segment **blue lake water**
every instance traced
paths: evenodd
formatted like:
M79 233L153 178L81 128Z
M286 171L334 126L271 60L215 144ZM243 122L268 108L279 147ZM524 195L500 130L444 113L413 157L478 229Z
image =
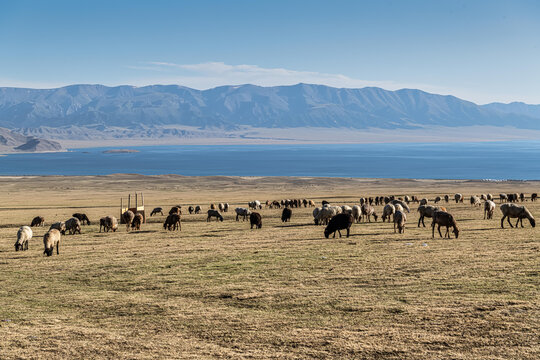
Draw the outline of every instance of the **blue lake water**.
M336 144L328 145L262 145L158 146L128 147L140 151L136 153L102 153L112 148L75 149L65 153L15 154L0 157L0 175L101 175L117 173L136 173L150 175L160 174L254 176L302 176L392 178L461 179L512 179L533 180L540 179L540 141L510 141L504 142L453 143Z

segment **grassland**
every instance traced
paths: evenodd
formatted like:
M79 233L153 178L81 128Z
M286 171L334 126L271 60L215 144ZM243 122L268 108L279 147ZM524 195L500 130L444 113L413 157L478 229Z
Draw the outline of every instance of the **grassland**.
M353 224L351 238L324 239L323 228L312 225L312 209L293 209L292 223L281 224L279 210L262 209L263 229L250 231L248 223L234 221L233 213L226 213L224 222L205 222L205 215L183 215L182 232L164 232L161 225L163 217L153 218L138 232L99 233L97 224L83 227L83 235L63 236L59 256L44 257L42 236L47 228L35 228L29 251L16 253L13 246L17 229L37 215L44 215L48 224L69 218L73 212L86 212L92 221L109 214L118 216L119 197L134 191L144 191L146 207L199 204L207 209L210 202L229 202L233 208L254 199L310 198L319 203L324 198L336 204L356 204L360 195L413 194L432 199L436 195L461 192L466 196L488 192L539 192L540 182L428 181L357 179L248 178L115 175L98 177L0 177L0 359L67 359L274 358L401 359L540 359L540 242L537 229L500 229L500 211L493 220L483 220L483 211L466 204L444 204L457 219L462 231L458 239L431 238L431 228L416 228L418 214L411 210L405 234L394 234L391 223ZM525 203L535 216L540 214L540 203Z

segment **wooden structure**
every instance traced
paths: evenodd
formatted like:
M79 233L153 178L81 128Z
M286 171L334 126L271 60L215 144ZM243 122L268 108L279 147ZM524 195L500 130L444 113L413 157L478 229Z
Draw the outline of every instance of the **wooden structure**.
M123 220L122 214L128 210L130 210L135 214L139 213L142 214L143 218L143 223L147 222L146 221L146 217L144 203L144 197L142 192L139 194L135 191L135 203L133 208L131 205L131 194L128 195L127 202L127 207L124 207L124 198L121 198L120 216L120 220L121 224L125 223ZM140 194L140 199L141 203L139 206L139 196Z

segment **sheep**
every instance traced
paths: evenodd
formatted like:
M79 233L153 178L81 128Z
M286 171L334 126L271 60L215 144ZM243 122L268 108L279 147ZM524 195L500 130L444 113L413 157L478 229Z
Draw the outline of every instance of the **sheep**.
M508 198L507 194L503 193L500 193L499 196L500 203L502 203L502 202L507 200Z
M384 223L388 217L388 221L390 221L390 216L394 214L395 212L395 206L391 204L386 204L383 210L382 219Z
M111 229L114 233L117 230L118 226L118 220L113 216L107 216L100 219L100 232L102 231L102 227L105 232L109 232Z
M366 201L366 199L365 198L361 198L359 199L360 205L363 205Z
M262 219L261 215L257 212L252 212L250 215L250 228L253 229L253 225L254 226L259 229L262 228Z
M31 241L33 234L32 229L28 226L21 226L17 233L17 239L15 245L15 251L17 251L22 250L20 251L28 250L28 243L30 239Z
M316 207L313 211L312 213L313 215L315 225L319 225L318 218L318 216L319 212L323 209L320 207Z
M178 205L171 207L171 208L169 212L169 216L170 215L175 213L180 215L182 214L181 210L181 206L179 205Z
M446 212L440 211L436 211L433 213L432 232L432 238L434 238L435 225L439 226L438 227L438 231L441 237L443 237L440 230L441 226L445 226L447 230L444 236L450 238L450 233L449 228L452 227L456 240L459 235L459 229L455 220L452 215Z
M411 202L411 198L407 195L404 197L404 201L408 204Z
M405 211L410 212L410 209L408 205L404 202L398 199L394 199L393 201L392 199L390 203L394 205L398 204L402 206L402 207Z
M224 206L224 212L228 212L229 210L229 203L225 203Z
M46 234L45 233L43 238L44 246L44 252L47 256L51 256L53 253L54 247L56 247L56 251L58 256L59 254L59 245L61 236L61 232L59 230L55 229L50 229Z
M494 211L496 207L496 203L490 200L486 200L484 203L484 219L492 219Z
M315 207L316 205L314 201L313 200L309 200L309 204L308 202L309 207Z
M61 235L65 235L66 227L66 226L65 222L55 222L50 226L49 230L53 229L57 229L61 234Z
M163 212L163 208L161 207L156 207L151 211L150 215L151 217L158 214L159 212L162 216L164 215Z
M81 225L91 225L91 223L89 219L86 214L82 213L75 213L71 215L73 216L71 217L77 218L81 223Z
M193 214L194 210L195 210L193 206L190 205L188 208L188 210L189 214Z
M303 199L302 202L302 203L304 207L308 207L308 200L307 199Z
M248 208L251 209L262 209L262 207L260 201L256 200L255 200L248 203Z
M462 204L463 200L463 195L459 193L457 193L454 195L454 199L456 203L456 204L461 202Z
M321 208L317 215L316 222L316 224L328 224L328 223L333 216L337 215L336 207L332 207L326 206L322 208Z
M330 204L328 201L324 200L323 199L322 204L323 208L325 206L331 205Z
M479 198L475 195L472 195L470 198L470 202L471 206L481 206L481 202Z
M444 199L447 204L449 201L449 195L444 195Z
M341 206L332 206L330 207L334 209L336 214L340 214L343 213L343 210Z
M426 205L428 204L428 200L427 198L423 198L422 200L421 198L419 205Z
M212 210L216 210L216 205L212 203L211 205L210 203L210 209Z
M434 200L435 205L436 204L440 202L442 200L440 196L436 196Z
M163 225L163 228L170 231L177 230L181 231L181 218L179 214L170 214L166 219Z
M324 235L328 240L329 235L333 233L334 239L336 230L342 238L341 230L346 230L347 232L346 237L348 238L350 234L350 228L353 223L353 218L351 214L337 214L330 219L330 221L324 231Z
M126 225L126 231L129 232L131 226L135 215L131 210L128 210L122 214L122 219Z
M223 222L223 217L219 211L210 209L210 210L207 211L207 222L210 222L212 217L215 217L217 222L218 220L222 222Z
M71 218L65 221L65 226L67 231L68 230L70 235L73 235L78 232L80 235L81 233L81 222L78 218L74 217Z
M352 209L351 207L347 205L344 205L340 208L342 209L342 213L345 213L352 214Z
M524 202L525 200L525 195L524 193L520 193L519 197L521 202Z
M288 208L284 208L282 212L281 218L282 222L285 222L290 221L292 214L292 210Z
M487 200L489 200L493 201L493 195L489 193L486 195Z
M424 217L432 218L434 212L442 210L438 207L437 207L430 205L422 205L418 207L417 211L419 212L420 216L418 222L418 228L422 222L423 227L425 227Z
M197 205L195 207L195 214L200 214L200 213L202 210L201 206Z
M137 213L133 219L132 222L132 229L134 229L138 231L141 229L141 226L144 220L143 215L139 213Z
M394 233L396 233L396 226L399 233L404 233L405 228L406 216L404 212L397 210L394 214L393 222L394 224Z
M503 227L505 217L512 228L513 227L510 221L510 218L518 218L515 227L517 228L519 222L523 228L523 224L522 222L523 218L527 218L534 229L535 225L535 220L529 210L524 206L519 206L515 204L508 203L500 204L500 209L503 215L501 222L501 228L505 228Z
M44 217L40 216L35 216L31 222L30 226L32 227L37 226L44 226L44 221L45 221Z
M375 211L375 210L372 206L367 203L366 203L361 206L361 214L365 222L365 218L367 218L367 222L371 222L371 216L373 216L375 222L376 220L377 222L378 216Z
M538 196L538 194L536 193L532 193L531 196L531 201L533 202L537 200Z
M272 202L270 206L270 208L279 208L277 209L281 208L281 203L279 201L275 200L273 201Z
M404 211L404 210L401 204L395 204L394 207L395 207L395 211Z
M218 205L218 209L220 212L224 212L225 208L225 207L224 203L219 203Z
M243 220L244 222L251 213L251 210L241 207L237 207L236 209L235 207L236 217L236 221L239 221L239 216L243 217Z
M352 214L354 222L357 223L361 220L362 216L362 209L360 206L356 205L355 204L352 208Z

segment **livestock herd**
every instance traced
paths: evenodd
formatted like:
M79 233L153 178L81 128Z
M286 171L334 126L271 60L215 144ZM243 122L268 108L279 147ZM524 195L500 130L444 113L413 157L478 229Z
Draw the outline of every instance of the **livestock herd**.
M424 218L431 218L432 238L435 234L435 227L442 238L441 227L447 228L444 237L450 238L451 231L457 239L460 231L453 215L449 213L445 207L436 204L443 202L450 203L450 195L435 196L432 206L427 198L420 199L416 196L382 196L361 198L358 204L352 206L346 205L333 205L324 200L319 208L313 200L304 199L268 200L264 205L268 209L282 209L281 216L282 222L288 222L292 219L293 208L314 207L313 218L315 225L326 225L324 235L327 239L331 234L335 238L337 232L341 238L341 230L345 231L348 238L353 223L377 221L379 217L374 206L382 206L381 218L383 222L392 220L394 232L404 233L407 220L406 213L410 213L410 204L417 203L419 216L417 227L425 226ZM81 234L81 225L90 225L91 223L87 215L83 213L75 213L67 220L53 223L43 237L44 254L51 256L55 248L58 255L61 236L67 232L71 235ZM524 206L515 203L527 201L524 193L504 194L499 194L502 229L505 218L511 227L523 226L523 219L528 219L531 226L535 228L535 219L529 210ZM259 200L249 201L247 207L235 207L236 221L245 221L249 218L251 228L262 229L262 216L257 210L263 209L263 204ZM17 233L16 251L28 250L28 244L33 235L31 227L44 226L46 220L41 216L35 216L29 226L21 226ZM484 219L492 219L497 205L492 194L470 195L470 205L482 207L483 200ZM163 224L164 231L181 231L182 205L176 205L171 208ZM127 210L121 216L120 221L126 225L126 231L140 230L145 220L143 214ZM223 213L229 212L229 203L210 204L206 220L224 221ZM113 216L101 217L99 232L115 232L118 228L119 221ZM201 205L189 205L187 209L189 214L199 214L203 211ZM457 203L464 203L464 196L458 192L452 198ZM149 215L163 215L163 207L155 207ZM532 202L537 201L538 195L534 193L529 197ZM511 223L510 218L517 219L515 226Z

